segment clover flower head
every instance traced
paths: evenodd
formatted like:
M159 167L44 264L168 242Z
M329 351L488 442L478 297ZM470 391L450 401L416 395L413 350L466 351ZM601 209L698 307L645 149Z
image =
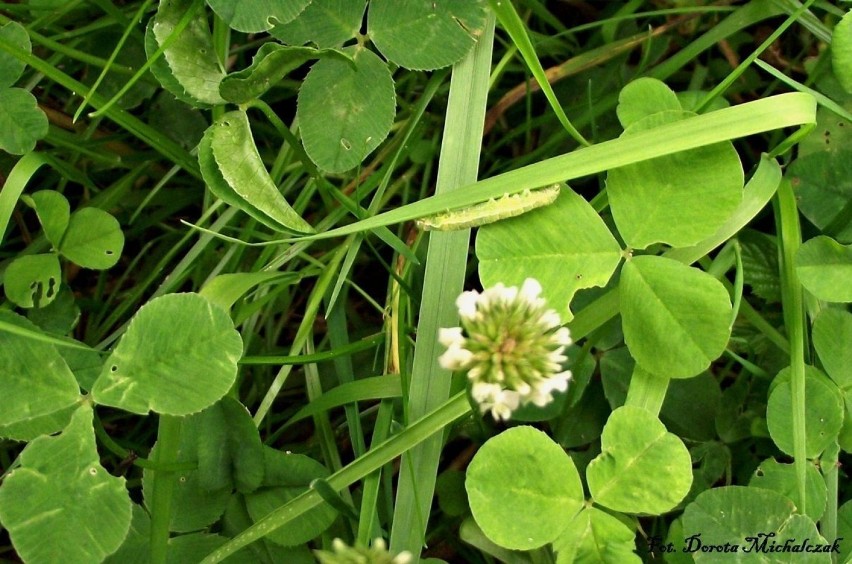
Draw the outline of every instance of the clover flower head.
M532 404L542 407L553 401L553 393L566 391L571 371L561 369L566 360L565 348L572 343L569 330L563 326L558 312L548 308L545 300L540 295L543 288L535 279L527 278L520 287L507 287L500 283L481 292L471 291L463 292L456 301L460 317L460 327L439 329L439 342L447 348L438 363L445 369L466 372L471 385L471 396L479 405L482 412L490 411L495 419L506 420L522 405Z
M351 547L337 537L332 543L332 551L314 551L317 558L322 564L409 564L412 560L411 553L404 551L393 557L388 551L385 541L380 538L375 539L370 548L358 547Z

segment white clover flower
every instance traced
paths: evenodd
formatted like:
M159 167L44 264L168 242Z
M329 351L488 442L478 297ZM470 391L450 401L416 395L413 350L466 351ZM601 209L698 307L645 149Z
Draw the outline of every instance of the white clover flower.
M562 365L566 361L565 348L572 343L569 330L563 327L559 314L552 309L548 309L545 300L540 297L542 289L538 281L528 277L520 287L507 287L500 283L479 293L475 291L463 292L455 302L459 310L461 327L441 328L438 341L448 349L439 359L439 363L444 369L466 371L471 385L471 396L479 405L482 412L490 411L494 418L500 420L509 419L514 411L523 405L545 406L552 401L554 392L565 392L571 377L571 370L562 371Z
M332 543L333 551L314 551L317 558L322 564L409 564L412 560L412 556L408 551L404 551L395 556L391 556L383 539L379 538L375 539L370 548L356 547L351 547L337 537Z

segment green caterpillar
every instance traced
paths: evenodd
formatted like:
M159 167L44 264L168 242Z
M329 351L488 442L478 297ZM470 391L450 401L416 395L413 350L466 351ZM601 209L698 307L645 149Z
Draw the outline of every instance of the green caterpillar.
M561 185L555 184L545 188L533 190L529 190L495 199L460 210L441 213L416 220L417 227L423 230L434 230L445 231L458 230L482 225L495 222L499 220L520 215L534 209L553 203L559 195Z

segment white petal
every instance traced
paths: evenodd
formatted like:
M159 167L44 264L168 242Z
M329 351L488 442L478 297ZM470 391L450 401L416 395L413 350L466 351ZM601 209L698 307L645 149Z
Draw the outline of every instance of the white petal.
M439 365L443 368L449 370L457 370L465 368L473 358L473 354L466 349L454 345L454 346L449 347L445 353L439 357Z
M491 409L492 417L496 420L508 420L511 416L512 412L513 411L506 406L501 404L495 404Z
M551 336L551 340L556 343L565 346L572 344L573 341L571 340L570 331L567 327L561 327Z
M541 325L547 330L553 328L558 327L562 324L561 319L558 313L554 309L547 310L541 317L540 320Z
M483 403L485 402L492 403L495 397L500 393L501 389L499 385L485 382L478 382L473 384L471 391L471 395L477 403Z
M480 304L484 309L494 303L504 302L508 300L511 301L517 293L517 288L506 288L504 284L498 282L497 284L484 290L482 296Z
M542 288L539 282L533 278L526 278L523 283L520 290L520 294L521 298L532 304L536 303L539 295L541 294Z
M543 382L541 388L548 392L555 391L559 391L563 392L567 390L568 382L571 377L571 371L566 371L564 372L558 373Z
M538 391L536 393L530 396L529 401L535 405L539 407L543 407L549 404L553 399L551 393L545 393Z
M462 334L462 327L453 327L451 328L439 328L439 332L438 341L446 347L450 347L454 345L460 346L464 342L464 338Z
M456 299L456 305L459 311L459 315L464 319L475 319L477 311L477 304L480 299L480 294L475 291L465 291Z

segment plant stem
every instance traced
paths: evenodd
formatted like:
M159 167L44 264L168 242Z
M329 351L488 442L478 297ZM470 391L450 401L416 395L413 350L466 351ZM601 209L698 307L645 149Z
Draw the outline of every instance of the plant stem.
M171 519L171 509L174 487L177 475L174 471L155 470L154 475L150 507L151 517L150 542L150 563L155 564L162 564L166 562L169 537L169 527ZM160 415L157 444L153 460L157 465L173 464L177 462L181 436L182 418L168 415Z
M654 374L642 368L637 365L632 374L625 403L627 405L643 408L658 416L665 398L670 379L666 377Z

